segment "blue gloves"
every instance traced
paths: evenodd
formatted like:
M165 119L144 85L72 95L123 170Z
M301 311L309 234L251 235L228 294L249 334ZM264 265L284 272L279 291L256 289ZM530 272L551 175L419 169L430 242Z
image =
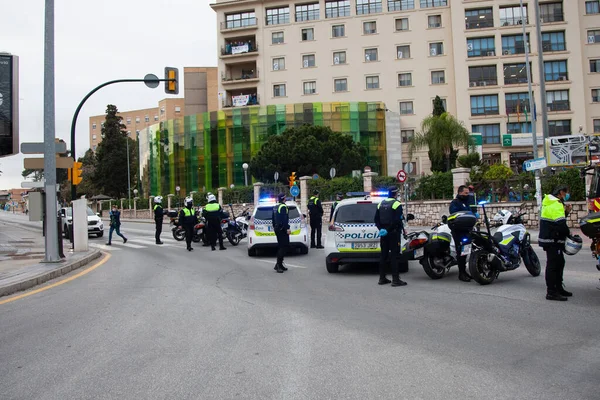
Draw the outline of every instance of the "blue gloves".
M386 236L388 232L387 231L387 230L382 228L381 230L380 228L379 235L381 237L382 237Z
M480 218L480 214L478 213L479 212L475 213L476 218L479 219Z

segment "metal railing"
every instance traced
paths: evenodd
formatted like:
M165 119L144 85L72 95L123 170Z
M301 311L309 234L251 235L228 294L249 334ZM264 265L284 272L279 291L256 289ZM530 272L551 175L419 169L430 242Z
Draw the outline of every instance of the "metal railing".
M228 82L233 82L259 78L259 73L258 69L248 71L241 71L235 75L229 73L222 72L221 79L223 83Z
M257 28L257 20L254 16L254 18L250 18L241 20L225 21L220 23L220 30L222 31L240 29Z
M241 105L237 106L233 104L233 102L231 98L226 99L224 102L223 107L226 108L241 107L246 106L259 105L260 103L260 96L258 95L249 95L250 97L247 104L245 105Z
M512 16L514 17L510 17L500 18L500 26L512 26L517 25L528 24L528 19L527 17L517 16Z
M230 44L225 44L227 45L221 47L221 55L242 55L245 54L258 52L258 45L255 43L249 44L251 43L246 43L245 45L248 45L248 51L237 52L234 54L233 51L235 47L243 47L244 45L237 45L237 46Z
M469 87L473 87L496 86L498 84L497 77L492 78L471 79L470 78L470 82Z
M562 12L556 12L552 13L544 13L540 14L540 18L542 23L561 22L565 21L564 20L564 13Z
M568 100L562 100L558 101L555 101L547 104L547 110L551 112L558 111L569 111L570 109L570 101Z

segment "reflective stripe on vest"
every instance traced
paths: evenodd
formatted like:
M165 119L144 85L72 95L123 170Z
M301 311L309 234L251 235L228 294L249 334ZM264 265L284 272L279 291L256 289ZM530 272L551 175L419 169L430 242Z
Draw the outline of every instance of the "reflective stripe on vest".
M205 210L208 212L214 212L219 211L221 207L220 206L218 203L210 203L206 205Z
M185 217L189 217L192 216L192 210L191 210L187 208L183 208L184 215Z
M397 200L392 198L387 198L387 199L378 204L378 206L377 208L379 209L381 205L385 202L394 202L392 205L392 209L395 210L402 204Z
M161 208L163 207L160 205L155 205L154 208L154 210L158 210L156 209L160 207Z
M286 213L288 211L287 207L288 206L284 204L280 204L277 210L278 213L281 213L282 206L283 207L286 209Z
M314 203L314 205L317 205L318 200L319 201L318 197L312 196L309 200L309 201Z

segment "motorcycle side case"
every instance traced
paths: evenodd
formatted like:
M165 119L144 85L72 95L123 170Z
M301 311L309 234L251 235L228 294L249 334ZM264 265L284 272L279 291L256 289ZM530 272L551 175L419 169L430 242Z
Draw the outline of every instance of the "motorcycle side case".
M178 216L178 212L175 210L168 210L166 215L170 218L176 218Z
M450 246L453 240L451 234L444 232L431 232L428 243L425 246L425 251L430 254L438 256L441 256L448 253L450 250Z
M580 228L583 234L590 238L594 239L595 238L600 237L600 212L595 213L591 213L585 217L580 220Z
M473 213L465 211L462 211L451 214L448 218L448 224L449 228L453 231L462 231L469 232L473 229L477 222L477 219Z

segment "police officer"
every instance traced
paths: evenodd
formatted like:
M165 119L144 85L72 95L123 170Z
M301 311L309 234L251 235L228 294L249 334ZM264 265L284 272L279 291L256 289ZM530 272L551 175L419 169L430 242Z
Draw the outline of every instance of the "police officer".
M165 213L162 206L162 200L163 200L162 196L155 196L154 199L154 209L155 231L155 239L157 245L162 245L163 243L160 238L162 232L163 222L163 218Z
M539 245L546 251L547 259L545 274L547 289L546 300L566 301L568 297L572 296L572 293L565 290L563 286L563 273L565 264L564 253L563 253L565 241L570 232L567 224L566 215L572 210L570 205L565 206L564 201L569 201L570 195L566 186L562 186L555 189L551 195L545 195L542 204L541 216L540 220Z
M282 273L288 270L283 263L284 257L286 253L289 243L290 228L289 221L289 211L287 206L285 203L285 193L280 193L277 198L278 203L273 210L273 226L276 236L278 245L277 256L277 260L274 269L277 273Z
M332 205L331 207L330 216L330 220L329 222L331 223L333 219L333 215L336 208L338 204L342 199L343 201L343 197L342 193L338 192L336 195L336 199Z
M311 236L311 248L323 249L324 248L321 244L322 234L322 218L324 213L322 205L320 199L318 198L319 192L318 190L314 190L313 193L308 202L308 208L310 216ZM315 234L317 239L315 246Z
M398 194L398 188L394 187L389 187L389 197L381 202L377 208L374 220L377 227L380 231L380 243L381 251L380 255L379 274L380 274L379 285L387 284L391 282L394 287L407 285L407 283L401 280L399 276L399 268L397 260L397 256L399 249L400 234L404 228L402 223L403 213L401 204L396 198ZM388 251L390 254L390 259L392 271L392 281L387 279L385 270Z
M193 207L193 199L187 196L184 202L185 206L181 210L179 214L179 222L183 228L185 233L185 238L188 252L194 250L191 246L194 228L196 223L196 218L195 213Z
M219 250L226 250L223 244L223 234L221 226L221 222L223 214L222 208L213 194L209 194L207 198L208 203L203 210L203 215L207 222L207 230L208 238L212 250L215 251L217 238L219 242Z
M462 185L459 186L456 198L450 203L449 212L451 214L458 212L472 212L472 208L470 202L469 187ZM461 239L465 232L452 230L452 234L457 254L457 260L459 271L459 280L466 282L470 282L471 278L466 271L466 261L467 257L461 255L462 251L462 246Z

